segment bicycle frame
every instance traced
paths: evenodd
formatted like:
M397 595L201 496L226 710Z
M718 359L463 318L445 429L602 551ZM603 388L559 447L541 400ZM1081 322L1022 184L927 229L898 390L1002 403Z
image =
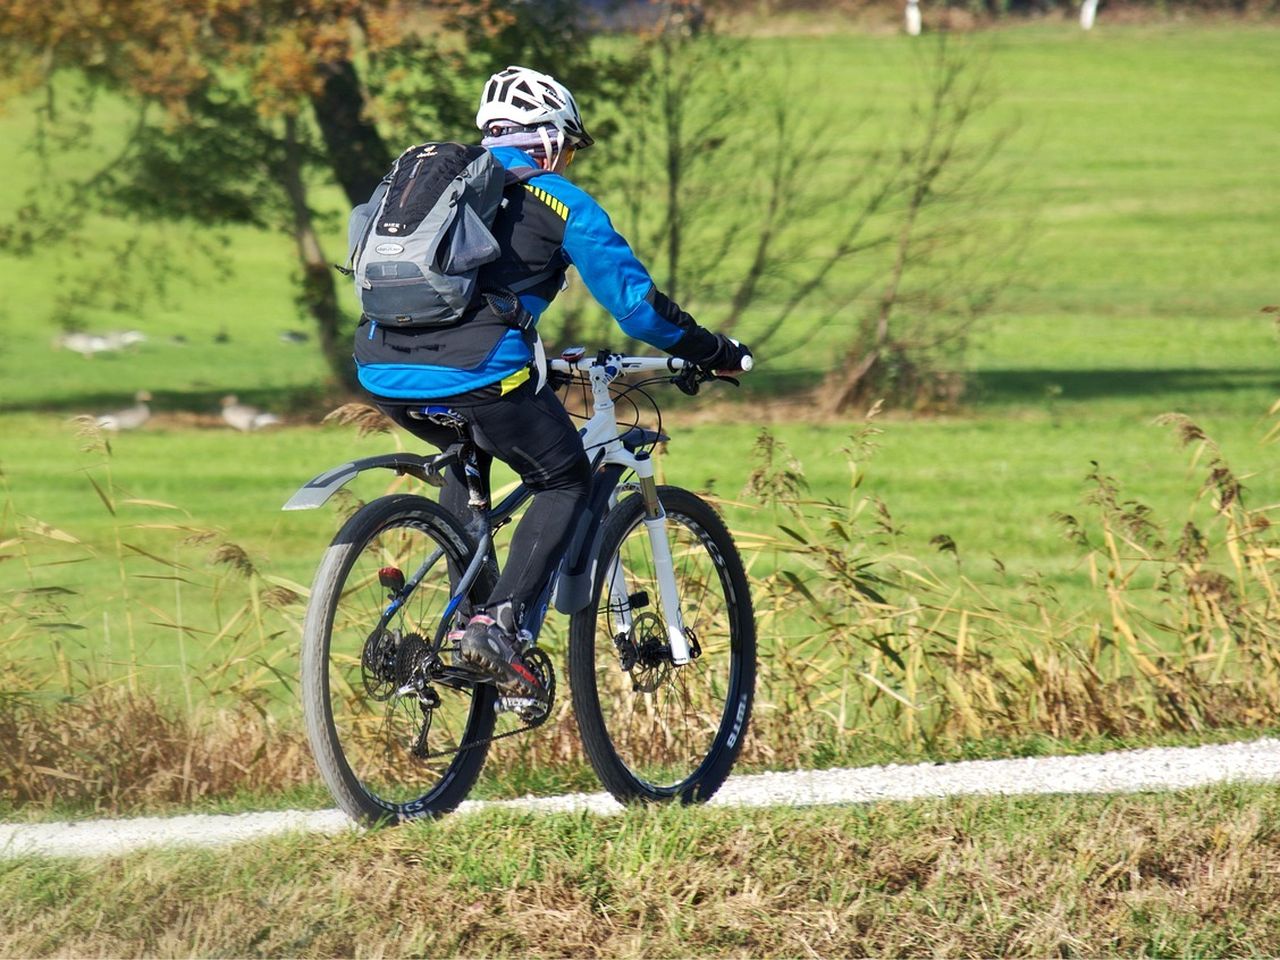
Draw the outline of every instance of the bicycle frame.
M672 662L679 665L690 661L690 646L680 610L670 546L666 533L666 515L659 500L652 461L648 453L631 448L666 438L638 427L620 435L609 384L626 373L661 372L677 373L686 367L683 359L629 356L602 351L589 360L580 348L551 361L550 368L559 373L586 372L593 399L593 414L580 431L584 448L593 462L593 481L586 510L581 514L566 556L520 624L529 644L535 642L553 596L558 611L572 615L591 602L601 525L608 510L617 504L620 478L632 471L644 502L644 523L652 547L661 610L666 621ZM324 504L335 492L365 469L384 468L411 475L437 486L442 485L440 466L450 455L428 456L404 453L366 458L345 464L311 479L282 507L286 510L314 509ZM484 494L473 493L477 551L456 585L435 637L435 651L439 650L452 617L493 552L493 535L534 493L522 484L492 508ZM607 574L609 606L615 633L630 631L633 619L620 565L615 562ZM443 555L438 551L424 561L383 615L381 628L410 595L427 571Z
M602 353L590 361L572 353L552 361L552 369L565 373L575 370L587 372L593 400L593 415L579 431L595 471L587 509L582 515L565 557L525 616L520 628L529 644L535 643L553 598L559 611L572 614L589 604L595 577L599 530L607 511L617 504L620 477L631 471L645 503L644 523L653 553L659 596L673 663L679 665L690 662L690 646L680 609L672 556L666 530L666 515L659 500L652 459L647 452L631 450L627 434L620 434L609 385L625 373L664 370L676 372L684 365L679 359L636 357ZM487 528L478 545L476 557L462 578L447 609L450 616L466 594L492 548L492 531L506 522L534 493L522 484L485 514ZM611 615L615 633L629 632L632 626L631 603L617 559L606 574ZM644 430L637 439L654 440L659 436Z

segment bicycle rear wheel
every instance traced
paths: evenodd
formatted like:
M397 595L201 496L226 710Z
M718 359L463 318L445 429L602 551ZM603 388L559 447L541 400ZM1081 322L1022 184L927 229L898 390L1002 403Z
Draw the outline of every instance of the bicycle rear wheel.
M305 622L301 663L303 706L309 741L322 776L345 813L368 825L446 813L463 800L481 771L494 725L494 688L488 684L473 684L447 660L430 656L430 648L450 600L449 568L464 569L473 548L469 538L447 511L419 496L400 495L380 498L364 506L347 521L328 548L315 577ZM421 582L408 598L387 617L397 585L421 573ZM472 598L486 594L492 583L482 574L473 588Z
M624 499L608 515L604 523L592 605L571 618L569 666L574 707L587 756L606 788L619 800L705 802L720 788L737 757L749 722L756 672L756 640L752 606L745 572L732 538L714 509L694 494L676 487L658 487L673 559L681 613L694 656L686 665L672 663L642 499L637 495Z

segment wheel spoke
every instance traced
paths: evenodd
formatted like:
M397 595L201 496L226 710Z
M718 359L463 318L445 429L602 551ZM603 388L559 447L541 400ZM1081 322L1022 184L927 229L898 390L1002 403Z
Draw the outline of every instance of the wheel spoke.
M465 760L457 748L488 736L492 729L491 692L480 701L471 686L455 687L440 679L452 664L431 654L431 646L451 591L445 562L434 565L381 631L378 627L393 596L380 582L380 571L391 566L410 576L435 552L442 549L454 562L461 539L443 540L444 520L374 501L362 510L373 512L366 528L335 541L349 546L341 566L321 596L313 594L313 603L327 604L330 612L328 637L307 636L308 649L320 648L325 654L309 674L329 693L321 702L327 709L328 746L316 754L331 784L336 778L366 800L349 807L351 793L335 789L335 794L353 816L375 820L382 810L400 817L430 811L435 796L449 781L450 771L467 762L473 780L483 756L473 762ZM336 752L342 763L330 773L322 758ZM308 711L316 710L317 696L307 697ZM412 498L424 508L433 511L434 505Z
M611 634L613 621L607 616L607 594L603 596L597 620L596 686L604 727L618 760L639 782L656 791L675 791L692 778L713 751L727 716L726 692L730 689L735 668L730 615L732 591L719 549L710 543L710 535L690 518L668 508L667 525L682 616L697 638L701 656L682 666L672 664L651 544L646 529L637 517L617 548L628 596L643 590L649 595L650 607L634 612L631 641L636 647L639 663L626 675L620 670ZM638 693L633 687L636 682L647 688Z

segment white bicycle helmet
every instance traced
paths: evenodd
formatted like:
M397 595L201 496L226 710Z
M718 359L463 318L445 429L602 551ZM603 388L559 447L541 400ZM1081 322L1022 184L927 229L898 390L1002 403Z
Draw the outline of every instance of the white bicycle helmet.
M557 153L560 145L582 150L595 142L584 128L577 104L571 92L551 76L520 66L510 66L489 78L484 88L476 120L479 129L488 133L495 125L540 129L550 124L557 132Z

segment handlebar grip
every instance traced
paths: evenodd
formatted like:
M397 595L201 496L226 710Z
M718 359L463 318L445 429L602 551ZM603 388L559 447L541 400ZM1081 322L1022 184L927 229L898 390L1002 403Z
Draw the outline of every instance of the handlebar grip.
M749 356L745 356L743 359L741 368L743 372L749 372L753 369L754 363L753 357Z

